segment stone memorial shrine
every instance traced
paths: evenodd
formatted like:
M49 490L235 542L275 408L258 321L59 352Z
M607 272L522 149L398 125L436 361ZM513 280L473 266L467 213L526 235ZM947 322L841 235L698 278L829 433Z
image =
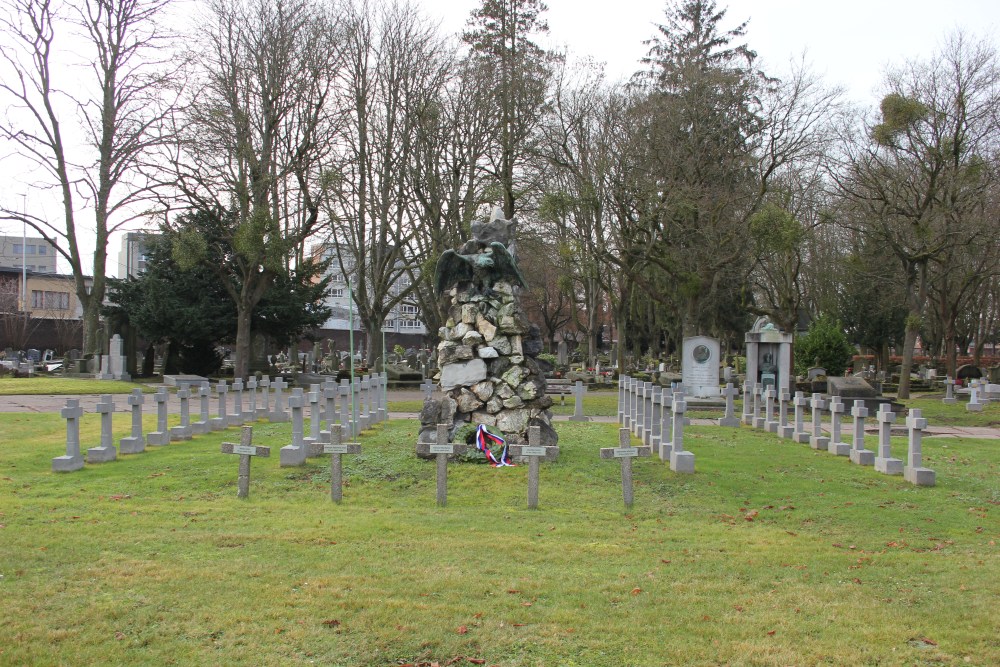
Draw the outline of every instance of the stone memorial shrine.
M720 369L720 344L717 339L705 336L684 337L682 348L682 381L686 394L698 398L716 397L720 395L719 373Z
M457 250L445 250L438 262L435 280L436 294L450 296L449 316L442 330L438 353L442 399L427 398L421 416L422 425L418 442L435 441L438 423L449 423L449 439L453 436L456 428L466 423L481 424L501 432L509 444L526 444L529 426L540 427L540 446L555 446L559 438L551 425L551 397L546 395L546 380L535 358L543 350L539 329L528 321L521 307L518 290L525 286L513 253L515 221L504 220L498 208L488 222L473 222L471 238Z
M791 370L792 348L793 335L779 330L764 317L757 319L750 332L745 335L747 372L746 373L747 382L751 384L758 383L766 389L774 386L778 395L783 391L795 392L794 379Z

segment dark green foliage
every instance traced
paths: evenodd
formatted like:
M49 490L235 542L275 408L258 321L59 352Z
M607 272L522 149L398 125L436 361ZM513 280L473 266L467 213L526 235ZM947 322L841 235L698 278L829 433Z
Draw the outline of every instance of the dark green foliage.
M796 372L801 375L805 375L808 368L817 363L827 370L828 375L835 376L842 375L850 363L855 351L838 323L824 315L813 321L806 334L796 339L794 352Z

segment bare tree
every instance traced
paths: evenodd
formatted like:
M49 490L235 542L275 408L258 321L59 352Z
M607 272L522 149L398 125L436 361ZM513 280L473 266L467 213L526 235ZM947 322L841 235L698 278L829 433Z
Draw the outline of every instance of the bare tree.
M175 220L201 220L215 228L175 227L174 254L183 267L200 262L214 270L238 309L234 369L237 376L247 375L251 348L251 315L277 275L288 270L290 259L301 255L303 243L316 229L324 198L323 167L331 157L338 120L331 100L342 57L339 22L329 6L313 0L210 0L208 15L197 36L197 50L192 54L198 79L187 113L178 117L180 141L166 158L171 166L171 184L181 192L184 206L210 215L180 217Z
M449 55L433 26L410 5L390 5L380 9L360 8L349 18L347 32L347 63L340 83L343 95L345 126L341 141L342 151L335 170L331 170L329 181L331 196L327 210L330 227L330 242L344 275L351 277L354 301L368 337L368 361L372 363L377 355L377 339L387 315L415 289L411 278L420 260L413 253L413 240L420 223L414 215L419 211L412 177L418 149L418 133L424 126L424 119L438 112L438 93L446 78Z
M143 206L155 183L143 175L143 165L152 147L164 140L156 129L173 104L172 82L177 69L168 58L166 38L157 22L169 0L5 0L0 25L5 44L0 47L0 61L5 70L0 78L0 95L9 108L0 125L0 135L12 145L14 158L30 166L26 188L55 192L61 201L62 215L59 221L49 220L39 213L23 213L13 204L0 205L0 214L4 219L25 221L68 261L75 280L75 291L83 308L84 352L96 353L98 318L104 296L108 236L144 213ZM90 54L82 56L87 76L78 76L80 62L60 63L59 56L82 43ZM86 260L82 249L94 242L92 285L85 281ZM66 127L82 127L82 139ZM93 214L92 224L84 220Z

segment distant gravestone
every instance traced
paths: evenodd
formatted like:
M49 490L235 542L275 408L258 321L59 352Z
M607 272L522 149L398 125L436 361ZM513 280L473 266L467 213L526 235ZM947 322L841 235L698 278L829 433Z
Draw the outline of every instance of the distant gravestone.
M259 385L255 376L251 376L248 380L246 384L248 392L248 399L249 403L247 411L243 413L244 419L244 423L249 422L256 421L257 417L257 393Z
M788 407L791 401L791 395L787 389L782 389L780 394L779 417L779 421L777 433L781 438L786 439L792 438L795 428L788 423Z
M682 379L686 393L699 398L719 396L720 343L717 339L706 336L692 336L684 339L682 345Z
M96 411L100 416L101 425L100 446L87 449L87 463L100 463L113 461L117 459L117 451L113 443L112 424L112 418L114 411L114 403L111 395L102 395L96 406Z
M765 428L766 420L762 413L763 409L763 397L765 390L765 385L761 384L755 384L753 390L753 410L752 425L756 428L761 429Z
M216 384L216 389L218 400L218 413L216 418L212 418L209 423L212 431L223 430L227 428L229 424L228 410L227 405L227 394L229 390L225 380L221 380Z
M775 399L777 393L775 387L768 387L765 391L765 420L764 427L768 432L777 433L779 424L776 418L775 409Z
M237 498L247 498L249 494L250 474L250 464L252 456L270 457L270 447L256 446L252 445L252 436L253 430L252 426L243 426L241 434L240 444L225 442L221 443L221 453L228 454L236 454L240 455Z
M793 402L794 406L795 422L793 436L793 440L798 443L803 444L809 442L810 435L806 430L804 426L804 410L809 401L802 392L797 390Z
M851 413L854 418L853 425L853 433L852 446L849 456L851 462L855 464L869 466L873 465L875 456L873 452L865 448L864 439L864 420L868 415L868 411L863 400L855 400L852 408Z
M259 382L259 386L261 394L262 404L257 410L256 415L256 419L269 419L271 411L270 406L270 384L271 384L269 376L263 376Z
M335 382L331 379L327 379L323 384L322 395L325 407L324 412L324 416L326 423L326 429L320 430L320 441L324 443L332 443L332 432L335 426L340 426L337 422L336 404L337 386Z
M66 420L66 454L52 459L52 472L72 472L84 467L84 459L80 451L79 426L83 412L78 399L68 399L64 407L60 412L61 417Z
M820 393L813 393L811 401L812 433L809 439L811 448L824 451L828 450L829 438L823 435L822 426L822 414L823 410L826 406L826 402Z
M428 379L418 386L423 391L425 400L431 399L433 395L435 385Z
M966 405L966 410L970 412L982 412L983 408L983 404L980 400L980 385L979 380L974 379L969 383L970 397L969 401Z
M347 380L343 379L338 387L338 391L340 398L340 423L344 430L344 437L353 438L355 434L352 431L350 419L350 403L349 399L351 390Z
M568 419L571 421L590 421L590 417L585 416L583 413L583 398L587 391L586 387L582 381L577 380L574 385L573 389L571 391L575 398L575 407L574 414Z
M241 426L244 422L243 399L244 385L242 377L236 377L232 383L233 399L233 411L228 417L229 425Z
M303 435L304 428L303 409L305 400L301 388L295 388L288 400L288 405L291 411L292 431L292 440L291 444L281 448L279 455L279 463L281 467L296 466L304 465L307 453Z
M650 448L645 446L637 447L631 446L631 434L628 428L619 428L619 444L616 448L600 448L600 458L607 460L619 460L621 468L622 490L624 503L626 508L632 507L634 501L632 471L632 458L643 456L649 456L651 452Z
M177 395L180 401L180 425L169 428L169 436L171 440L190 440L192 437L192 429L190 423L189 401L191 394L190 390L186 385L177 391Z
M123 352L123 340L119 334L115 334L111 339L109 345L110 352L109 356L110 372L114 380L120 380L129 381L131 378L126 369L126 357Z
M660 441L657 453L661 461L669 463L672 451L673 433L673 410L674 390L669 387L664 387L661 393L660 418L661 423L660 432L661 432Z
M683 393L679 391L675 391L673 398L672 410L673 432L672 444L670 456L670 469L675 472L682 473L694 473L695 459L693 452L685 451L683 437L683 430L685 423L686 402Z
M747 381L743 387L742 420L743 424L748 425L753 425L753 410L752 406L753 398L753 388L755 383Z
M208 381L203 381L199 383L198 393L199 403L199 419L191 424L192 434L203 434L207 433L211 430L210 423L209 408L211 388Z
M950 405L955 404L957 400L954 395L954 389L955 381L950 376L946 376L944 383L946 390L946 396L942 399L942 403Z
M144 398L141 389L133 389L127 399L131 414L131 435L120 440L119 447L121 454L130 454L145 452L145 440L142 430L142 406L144 402Z
M618 398L618 424L621 425L624 423L626 400L626 387L628 376L623 374L619 375Z
M321 403L322 398L319 384L310 384L310 390L306 395L310 410L310 435L304 438L307 450L307 456L322 454L321 439L320 435L322 422L321 415L322 408Z
M827 446L827 450L837 456L849 456L851 445L842 441L841 417L845 411L845 406L838 395L830 398L829 409L831 416L831 423L830 438Z
M269 421L277 423L282 423L287 422L289 418L285 408L285 400L283 392L288 386L287 382L280 376L271 381L271 385L274 389L274 404L269 416Z

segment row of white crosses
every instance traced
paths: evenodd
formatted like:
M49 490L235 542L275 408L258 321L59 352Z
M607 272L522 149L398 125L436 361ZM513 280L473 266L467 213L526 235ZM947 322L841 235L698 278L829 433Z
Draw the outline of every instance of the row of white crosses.
M781 392L777 419L773 419L776 388L747 383L744 388L743 422L776 433L782 438L791 439L799 443L807 443L814 449L848 457L851 462L860 465L873 465L877 471L890 475L903 475L906 480L917 485L932 486L935 482L935 472L922 466L922 437L927 424L919 409L910 409L906 422L908 433L908 454L906 463L891 456L891 427L896 418L889 404L882 404L876 416L879 424L878 452L866 450L864 444L864 420L870 413L861 400L855 400L850 413L854 418L852 443L843 442L841 417L846 414L846 407L838 395L826 400L821 393L813 393L810 399L802 392L796 392L794 398L786 391ZM822 414L825 409L830 413L830 436L825 436L822 428ZM812 409L811 423L807 429L804 420L804 413L807 406ZM794 424L788 424L788 404L794 406ZM760 404L764 405L765 416L760 416Z
M682 473L694 473L695 455L684 448L683 432L687 421L685 415L687 406L682 385L667 387L622 375L619 378L619 395L618 418L621 425L659 456L661 460L668 463L672 471Z
M252 377L245 385L239 377L229 386L224 380L215 385L218 407L217 417L210 417L211 386L207 381L200 383L194 393L188 385L182 385L176 393L180 403L180 424L168 428L168 407L170 395L163 386L151 397L156 405L156 429L144 435L142 427L142 407L146 397L136 388L126 399L132 415L130 435L120 440L118 452L113 444L112 420L115 407L112 395L102 395L94 410L101 415L101 444L86 451L86 462L99 463L117 460L118 454L142 453L148 446L164 446L173 441L188 440L193 436L264 419L273 422L289 421L284 390L289 386L281 376L272 380L266 376L259 381ZM307 397L300 389L294 389L286 401L292 413L293 442L282 450L281 465L302 465L307 457L321 454L324 445L332 442L331 433L334 424L344 425L348 439L355 437L364 429L387 418L386 398L387 376L383 374L356 379L353 384L344 379L338 384L331 379L322 385L313 385ZM67 472L81 469L85 462L79 439L79 423L84 411L77 399L69 399L60 414L66 421L66 455L53 458L52 471ZM310 438L303 437L302 409L308 403L312 409ZM199 402L199 419L192 422L190 401L195 397ZM229 411L228 396L233 393L233 411ZM327 422L327 429L321 429L324 414ZM336 406L338 397L340 401L339 414Z

